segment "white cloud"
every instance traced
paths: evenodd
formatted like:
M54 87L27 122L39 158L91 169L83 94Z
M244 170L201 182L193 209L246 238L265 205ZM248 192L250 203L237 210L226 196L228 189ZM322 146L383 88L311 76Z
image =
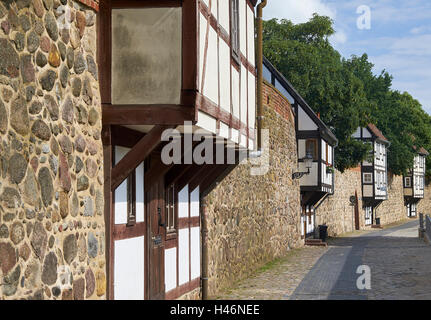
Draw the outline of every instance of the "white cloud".
M307 22L311 18L314 13L331 17L334 20L336 16L336 10L321 0L269 0L267 6L264 10L264 19L278 18L279 19L286 19L290 20L294 23L302 23Z
M347 35L343 30L339 29L332 37L331 35L330 42L335 46L336 46L340 44L343 44L347 42Z

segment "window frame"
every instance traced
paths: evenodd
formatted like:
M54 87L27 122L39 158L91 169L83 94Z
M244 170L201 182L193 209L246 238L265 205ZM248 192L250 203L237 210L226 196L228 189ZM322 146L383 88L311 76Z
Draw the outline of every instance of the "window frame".
M175 184L171 184L165 188L165 217L166 229L165 227L166 233L166 240L169 240L177 238L178 228L178 200L177 189ZM169 217L172 213L172 217L173 223L171 228L168 224L171 220ZM172 200L172 202L169 201ZM171 208L168 207L171 206Z
M240 33L239 10L239 0L230 0L230 36L231 56L232 58L239 66L241 62L240 41Z
M404 180L404 184L405 188L412 188L412 181L411 183L412 177L405 177ZM406 182L409 181L409 183Z
M313 161L317 161L319 160L318 149L318 140L316 139L306 139L305 144L305 155L307 155L309 148L309 144L313 144L313 152L312 150Z
M136 224L136 170L133 170L132 172L127 179L127 221L126 226L128 227L137 225Z
M363 180L364 184L372 184L373 182L373 174L369 172L365 172L364 174L363 172ZM370 179L368 182L367 179L364 177L370 177Z

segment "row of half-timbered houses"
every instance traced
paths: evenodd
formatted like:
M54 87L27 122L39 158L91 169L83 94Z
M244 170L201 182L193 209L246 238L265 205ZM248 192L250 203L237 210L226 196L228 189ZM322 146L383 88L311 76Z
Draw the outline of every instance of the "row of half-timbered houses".
M200 204L202 195L207 193L217 180L239 163L238 157L256 150L258 138L256 100L255 13L256 0L229 0L137 1L108 0L101 3L99 60L101 83L105 172L105 218L108 237L107 247L108 297L112 299L141 299L178 298L203 286L206 275L202 276L205 266L205 231L200 228L205 223ZM262 65L264 78L289 100L295 119L298 167L292 178L299 179L301 190L301 235L305 238L314 237L318 228L316 224L316 210L334 190L334 152L338 142L335 136L291 85L265 58ZM361 163L363 208L359 211L365 216L366 225L377 224L375 212L380 203L387 199L387 149L389 142L375 126L371 124L364 128L358 128L354 137L372 145L373 158ZM417 191L423 186L423 151L409 177L405 177L406 205L409 215L414 215L415 201L424 194ZM178 158L171 163L163 163L163 151L170 144L180 145ZM213 155L200 141L211 137L210 149L215 152L221 150L223 155ZM234 162L227 163L229 151L233 151ZM196 160L196 154L202 158L200 162Z
M19 103L0 105L1 117L12 117L12 137L23 137L29 141L51 141L35 148L39 153L28 163L14 153L15 162L8 171L7 189L1 182L0 211L18 209L20 194L14 188L24 189L25 219L45 219L44 211L50 211L47 224L36 222L31 239L3 240L6 224L2 225L0 276L21 270L32 270L23 257L25 250L12 247L28 240L43 270L31 284L23 281L22 288L36 290L43 284L50 297L75 298L102 298L119 300L166 299L208 297L208 266L212 265L209 239L218 238L213 234L246 221L254 232L267 233L258 224L269 214L280 212L280 222L289 220L292 226L278 229L298 233L298 243L317 236L319 228L316 218L320 207L336 190L335 151L338 139L289 82L262 54L262 12L267 0L70 0L66 6L74 13L72 31L57 30L49 23L36 59L35 50L19 63L9 39L0 31L1 48L0 75L15 79L24 64L30 72L21 71L20 86L40 79L38 93L49 113L31 105L32 137L28 139L29 130L22 127L11 110L20 109ZM294 128L289 148L272 149L296 164L286 168L285 180L291 190L289 196L279 193L277 183L281 180L272 173L264 178L272 181L268 190L262 190L259 198L252 195L255 185L245 184L223 194L220 207L232 201L228 195L237 192L239 198L247 198L250 209L238 206L223 217L208 218L204 204L206 197L229 174L250 159L268 159L268 165L276 158L265 154L264 128L269 131L269 142L281 127L264 127L263 104L271 106L271 99L277 102L272 117ZM388 173L387 154L390 143L372 123L355 131L353 137L371 145L371 157L360 164L363 208L356 208L357 227L362 214L367 225L379 225L376 210L388 197ZM424 196L425 160L429 153L421 147L409 173L404 178L405 209L409 217L416 216L417 204ZM9 16L16 10L50 22L54 17L52 4L7 0ZM71 288L59 289L56 285L59 276L53 271L61 261L71 265L78 260L88 268L84 276L75 280ZM224 232L217 250L226 265L234 261L228 232ZM272 238L281 243L282 252L291 249L296 241L285 241L287 234L277 234ZM254 240L247 236L234 243L252 254ZM59 61L55 61L57 47L55 42L67 42L67 56L57 53ZM27 206L29 188L44 201L31 201L31 210ZM277 197L277 207L264 208L255 199L263 199L271 206L273 197ZM92 103L91 120L85 119L82 105ZM44 132L43 121L52 122L53 134ZM27 165L18 175L11 171L22 161ZM15 284L6 283L8 297L21 292L9 289ZM9 121L1 121L0 134L5 134ZM96 130L94 140L102 143L99 151L89 133ZM56 82L57 101L49 95ZM263 102L263 83L270 89ZM31 54L40 67L32 69ZM50 49L49 66L43 59ZM69 105L61 99L70 93ZM60 149L60 166L54 166ZM25 186L20 185L29 167ZM241 271L248 268L235 260ZM96 277L90 268L98 265ZM38 182L34 177L40 163ZM2 88L2 98L10 90ZM94 126L96 119L101 122L100 128ZM83 225L89 230L76 232ZM59 114L57 102L61 105L61 120ZM18 115L29 116L22 109ZM56 70L63 62L61 74ZM59 191L54 198L54 186ZM89 158L82 164L83 155ZM67 134L77 142L70 142ZM208 237L208 228L214 233Z

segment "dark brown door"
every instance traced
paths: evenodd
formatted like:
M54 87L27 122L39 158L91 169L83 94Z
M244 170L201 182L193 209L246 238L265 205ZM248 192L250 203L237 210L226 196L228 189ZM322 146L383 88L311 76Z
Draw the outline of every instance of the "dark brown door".
M148 198L146 202L147 206L148 232L149 238L147 242L148 244L148 271L148 298L151 300L160 300L165 298L164 271L164 188L164 179L161 178L148 188L146 194Z
M355 191L355 208L354 206L355 214L355 228L356 230L360 230L359 212L359 201L357 191Z

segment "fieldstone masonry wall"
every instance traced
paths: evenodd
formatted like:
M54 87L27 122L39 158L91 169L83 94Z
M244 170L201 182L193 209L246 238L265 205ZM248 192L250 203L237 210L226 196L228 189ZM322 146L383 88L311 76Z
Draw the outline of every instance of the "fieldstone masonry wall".
M334 195L329 196L316 211L316 227L325 223L328 227L328 236L336 236L353 231L355 230L354 207L350 205L349 197L354 196L357 190L359 201L359 213L360 229L365 229L365 213L362 201L361 176L360 167L342 172L336 171L335 180L335 190ZM402 177L388 173L388 200L382 202L382 204L377 208L376 217L381 219L381 225L385 225L406 219L406 213L404 203Z
M426 181L428 184L425 185L424 196L425 197L419 201L417 209L418 214L421 213L431 215L431 185L430 181Z
M257 176L251 175L251 164L237 166L204 200L207 206L208 217L209 269L209 295L215 295L222 289L230 285L235 281L246 277L252 272L267 262L284 255L292 248L301 247L305 242L301 240L300 221L300 197L299 182L291 179L293 170L297 170L297 152L295 128L289 103L273 88L269 85L265 85L263 97L264 105L264 119L263 128L269 128L270 151L269 156L269 170L265 175Z
M0 2L0 298L5 299L82 299L105 298L105 243L103 209L103 179L101 131L101 112L96 61L96 15L93 9L71 0L5 0Z
M328 236L337 236L355 230L354 207L350 203L350 197L355 195L356 191L359 199L360 216L360 226L362 229L365 225L365 214L363 214L362 203L361 199L362 195L361 182L361 175L360 166L358 168L347 170L343 173L336 170L335 177L335 188L334 195L329 196L316 211L316 226L326 224L328 227Z
M376 217L381 219L381 224L384 225L389 224L403 220L407 218L406 210L404 204L404 199L403 180L402 176L398 176L391 174L393 173L388 172L388 200L385 201L377 208Z

